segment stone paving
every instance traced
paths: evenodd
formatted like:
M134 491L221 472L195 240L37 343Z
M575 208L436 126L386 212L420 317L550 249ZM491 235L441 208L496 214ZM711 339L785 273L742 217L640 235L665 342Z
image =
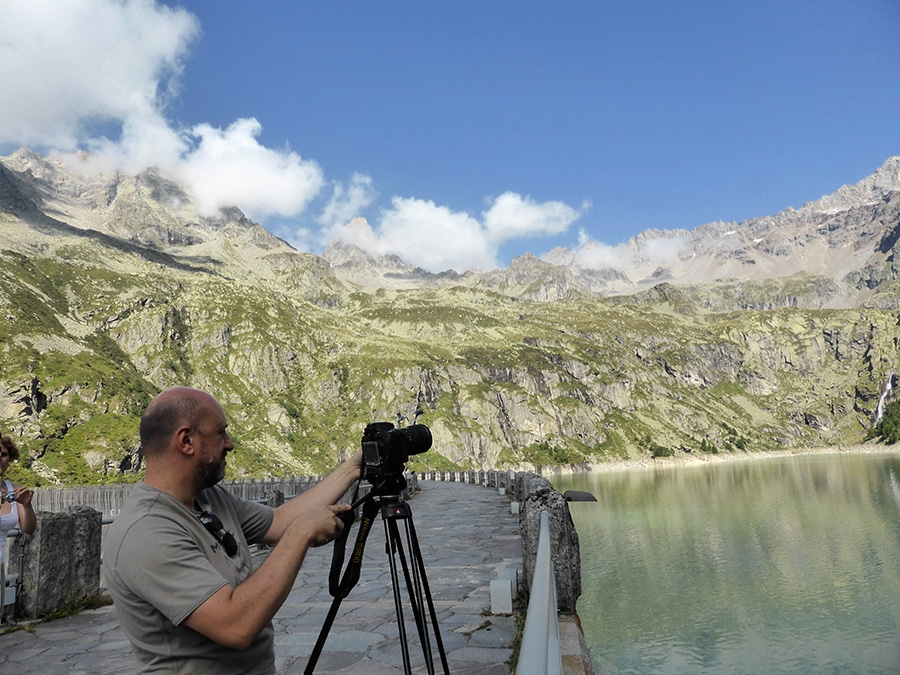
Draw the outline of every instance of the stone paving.
M420 481L421 491L409 501L450 673L457 675L507 675L516 629L514 616L490 615L490 582L514 569L522 579L522 550L517 516L510 513L510 500L493 489L467 484ZM342 602L314 672L360 675L403 673L403 659L382 519L379 515L367 540L360 580ZM39 624L30 631L20 630L0 636L0 672L11 675L71 673L101 675L136 672L129 644L119 627L113 606L83 611L72 617ZM275 650L278 673L303 673L332 601L327 587L333 545L310 551L290 595L275 618ZM400 570L400 583L412 673L428 672L408 605L406 587ZM437 649L433 648L434 673L443 673ZM348 561L356 536L355 525L347 543Z

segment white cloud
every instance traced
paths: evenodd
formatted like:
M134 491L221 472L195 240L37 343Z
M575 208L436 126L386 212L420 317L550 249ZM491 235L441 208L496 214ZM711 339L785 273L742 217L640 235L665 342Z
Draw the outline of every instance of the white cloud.
M673 264L677 262L680 256L686 249L688 242L686 238L680 235L676 236L644 239L641 244L638 255L639 258L650 263L659 264Z
M432 202L418 199L393 197L392 208L382 213L379 230L379 240L405 261L433 272L448 270L485 269L495 267L496 247L489 242L486 231L477 220L465 213L453 212L449 208L436 205Z
M125 126L132 120L157 127L168 96L172 95L189 46L199 32L199 21L185 10L166 7L149 0L67 0L61 3L50 0L29 0L25 2L3 2L0 8L0 90L4 101L0 109L0 143L48 147L65 151L90 141L101 125Z
M334 228L334 238L352 243L373 254L394 253L407 262L432 272L438 272L452 269L457 271L490 269L496 267L499 247L510 240L531 236L539 236L563 232L580 216L579 212L560 202L538 203L510 191L494 201L482 214L483 223L465 212L456 212L427 200L393 197L391 208L382 212L376 228L370 227L366 221L356 221L347 226Z
M138 172L152 166L167 170L177 167L190 146L189 136L172 129L161 115L151 114L140 115L134 114L123 120L121 136L117 139L102 137L87 140L83 145L95 156L89 159L88 164L112 162L116 167L132 172Z
M262 127L256 119L243 119L235 122L224 131L205 124L198 125L191 131L200 141L196 148L187 154L179 166L170 168L191 187L202 215L214 215L221 207L237 205L255 220L274 215L290 216L300 214L322 187L324 179L321 169L314 161L305 160L290 150L276 151L260 145L256 139Z
M538 204L529 197L523 198L514 192L506 192L495 200L488 210L483 212L484 224L489 238L500 243L517 238L539 235L558 234L565 231L581 214L571 207L562 202L554 201Z
M578 245L570 252L572 262L582 268L595 270L616 269L630 275L640 274L649 265L657 266L662 265L667 266L677 264L680 257L687 249L689 242L684 236L667 236L663 234L657 238L646 237L632 240L617 246L611 246L595 241L583 229L579 232Z
M379 256L390 252L388 246L382 242L366 220L360 217L352 220L344 226L340 228L336 228L334 239L346 243L354 245L371 255Z
M585 230L581 229L579 233L579 241L578 246L573 253L573 261L576 265L588 269L600 270L621 267L623 263L623 252L620 247L613 247L590 239Z
M346 225L362 214L364 210L372 204L376 195L372 178L360 173L354 173L348 188L339 182L335 183L331 199L317 218L317 222L325 228L326 232L333 232Z

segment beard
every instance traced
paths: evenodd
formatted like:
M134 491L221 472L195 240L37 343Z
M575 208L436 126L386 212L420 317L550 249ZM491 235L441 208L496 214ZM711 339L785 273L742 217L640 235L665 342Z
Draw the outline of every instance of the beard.
M226 461L224 453L219 460L212 460L198 465L198 472L202 489L205 489L214 486L224 478Z

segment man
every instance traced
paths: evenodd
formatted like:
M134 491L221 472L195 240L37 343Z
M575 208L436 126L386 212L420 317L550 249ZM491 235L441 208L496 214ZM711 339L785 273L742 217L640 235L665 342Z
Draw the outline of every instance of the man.
M360 475L361 452L345 462L313 488L276 509L239 499L216 484L224 477L227 453L233 449L223 409L211 395L194 389L176 388L163 391L148 406L140 422L140 436L145 458L145 473L107 533L103 558L104 574L122 626L131 643L141 673L275 673L273 616L287 598L308 549L331 542L344 527L337 515L350 507L334 505ZM277 544L254 573L248 545L254 543Z

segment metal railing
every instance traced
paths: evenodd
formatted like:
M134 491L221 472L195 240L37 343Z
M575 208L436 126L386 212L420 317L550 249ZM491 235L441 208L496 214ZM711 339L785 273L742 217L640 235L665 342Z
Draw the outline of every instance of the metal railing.
M549 515L546 510L541 512L539 540L536 557L533 577L518 661L516 668L517 675L561 675L562 669L559 635L558 610L555 576L550 549Z

